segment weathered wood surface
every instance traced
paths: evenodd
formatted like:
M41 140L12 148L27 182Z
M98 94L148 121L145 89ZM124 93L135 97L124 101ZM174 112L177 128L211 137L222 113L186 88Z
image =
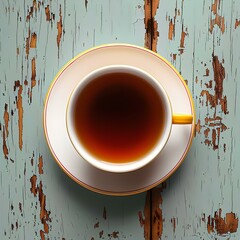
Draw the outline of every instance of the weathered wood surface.
M126 0L112 1L98 0L46 1L27 0L23 1L1 0L0 5L0 117L0 134L2 147L0 153L0 239L162 239L240 239L238 224L240 212L239 202L240 196L239 176L240 164L239 158L240 130L239 123L240 39L240 0L205 0L201 1L181 0ZM173 176L160 186L146 193L128 197L112 197L96 194L82 188L67 177L53 160L45 141L42 126L42 114L45 95L53 78L63 65L75 55L93 46L113 42L125 42L147 47L157 52L170 61L180 72L187 82L193 97L196 109L196 133L191 150L183 164Z

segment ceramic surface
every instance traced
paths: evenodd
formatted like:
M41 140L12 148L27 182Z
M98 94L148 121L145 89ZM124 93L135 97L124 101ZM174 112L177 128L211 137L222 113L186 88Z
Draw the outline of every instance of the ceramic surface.
M165 89L170 99L174 113L190 114L194 115L194 108L190 93L184 81L174 68L164 59L152 52L143 48L131 45L121 44L113 44L97 47L89 50L79 55L69 62L57 75L50 88L46 99L44 113L44 128L47 141L53 155L55 159L62 169L67 174L74 180L81 185L96 192L112 195L129 195L145 191L159 184L170 176L181 164L190 146L193 137L194 127L194 123L189 125L173 125L169 139L164 149L151 163L144 167L133 172L123 173L112 173L103 171L92 166L79 156L68 137L66 126L66 109L70 94L81 78L98 68L115 64L125 64L139 68L147 72L157 79Z

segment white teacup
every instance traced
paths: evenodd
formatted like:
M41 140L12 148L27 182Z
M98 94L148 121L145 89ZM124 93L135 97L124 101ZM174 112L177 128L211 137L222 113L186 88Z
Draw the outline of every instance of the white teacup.
M167 142L171 132L172 124L191 124L194 116L181 114L173 114L170 101L166 92L159 82L148 73L138 68L126 65L111 65L93 71L80 81L73 91L69 99L67 110L67 128L69 137L77 152L87 161L94 166L105 171L118 173L134 171L144 166L152 161L163 149ZM154 139L148 148L144 145L150 138ZM132 123L126 119L134 119L136 124ZM111 81L107 80L110 75L113 79ZM133 129L139 125L138 131ZM153 109L149 104L156 105ZM154 123L151 129L151 119ZM156 134L152 129L157 128ZM146 132L139 135L139 131ZM116 105L116 106L112 112L111 108ZM124 76L129 79L124 81ZM139 86L134 82L139 81ZM156 119L161 119L158 124ZM133 92L134 98L130 96ZM144 123L145 119L147 128ZM90 116L94 116L93 120ZM133 138L136 134L136 139Z

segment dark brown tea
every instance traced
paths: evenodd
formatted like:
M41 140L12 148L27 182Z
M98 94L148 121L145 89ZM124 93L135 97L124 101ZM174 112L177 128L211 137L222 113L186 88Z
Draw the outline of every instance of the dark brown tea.
M163 130L165 118L163 105L155 89L148 83L141 78L132 74L126 73L117 73L110 73L97 77L86 85L79 95L77 99L74 111L74 127L80 141L87 150L95 157L113 163L124 163L133 161L139 158L143 157L151 151L156 144Z

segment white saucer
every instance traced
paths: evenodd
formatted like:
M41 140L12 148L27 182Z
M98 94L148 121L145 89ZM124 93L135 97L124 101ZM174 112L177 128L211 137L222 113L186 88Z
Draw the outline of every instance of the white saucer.
M48 145L56 161L66 174L79 184L95 192L111 195L129 195L145 191L159 184L168 178L180 165L189 149L193 136L195 119L193 101L186 85L184 81L174 68L164 59L153 52L137 46L122 44L111 44L90 49L71 60L67 65L63 67L54 80L47 95L44 111L44 129ZM67 133L66 124L66 109L69 97L73 89L76 85L85 75L98 68L114 64L135 66L144 70L160 81L162 85L169 95L174 113L190 114L194 115L194 120L192 124L188 125L173 125L172 131L168 142L163 150L155 160L143 168L133 172L125 173L110 173L95 168L84 160L80 156L72 145Z

